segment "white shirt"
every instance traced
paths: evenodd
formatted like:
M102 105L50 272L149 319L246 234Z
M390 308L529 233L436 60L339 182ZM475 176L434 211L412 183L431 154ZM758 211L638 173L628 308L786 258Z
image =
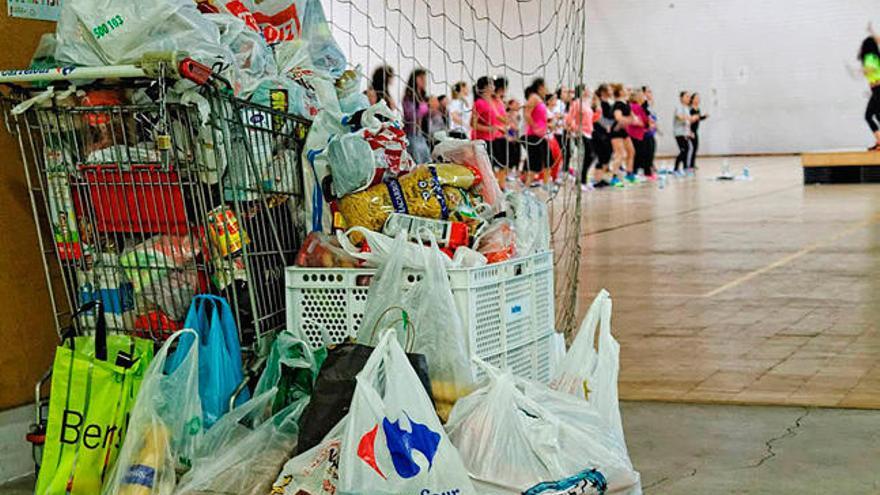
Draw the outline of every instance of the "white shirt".
M471 128L472 108L465 100L458 98L460 99L452 99L448 107L450 130L462 132L470 139ZM460 115L462 122L461 124L455 122L453 118L453 114L457 114Z
M556 126L554 133L561 136L564 130L564 125L566 113L566 105L562 100L557 98L556 104L554 106L551 110L554 122Z

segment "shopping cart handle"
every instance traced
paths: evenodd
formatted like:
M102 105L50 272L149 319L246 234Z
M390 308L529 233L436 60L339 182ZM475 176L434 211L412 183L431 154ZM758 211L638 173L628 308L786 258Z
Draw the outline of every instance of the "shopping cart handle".
M192 81L199 85L204 85L209 82L213 74L212 68L187 57L180 62L179 67L179 72L183 77Z

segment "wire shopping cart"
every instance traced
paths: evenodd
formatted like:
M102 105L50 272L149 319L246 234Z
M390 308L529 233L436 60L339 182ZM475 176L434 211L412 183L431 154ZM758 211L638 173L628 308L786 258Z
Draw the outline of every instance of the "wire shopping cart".
M58 331L72 324L87 328L94 317L71 323L69 314L82 305L99 299L103 304L109 329L161 340L181 327L193 295L211 292L226 297L235 314L243 346L257 355L267 351L272 334L285 326L284 268L292 263L305 231L301 154L309 122L287 113L281 106L275 109L249 103L232 95L219 77L188 59L179 64L171 57L150 59L137 66L0 72L5 120L9 132L17 137L44 259L45 275ZM193 88L183 93L169 91L173 83ZM95 79L93 83L77 87L72 82Z

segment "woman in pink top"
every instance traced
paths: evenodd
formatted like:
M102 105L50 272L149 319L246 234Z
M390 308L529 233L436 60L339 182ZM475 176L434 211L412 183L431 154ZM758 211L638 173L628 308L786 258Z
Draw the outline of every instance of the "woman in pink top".
M543 78L538 78L526 89L525 94L527 100L524 109L524 117L526 121L526 144L529 170L535 174L542 173L549 163L549 147L546 138L548 130L548 110L544 102L547 91ZM526 174L526 185L532 186L532 174ZM544 174L545 180L548 175Z
M585 85L581 84L575 88L575 99L569 104L569 110L566 116L566 127L573 143L577 143L578 135L582 144L582 161L580 175L582 188L588 188L588 174L593 160L592 139L594 120L594 111L592 107L592 93Z
M521 155L521 148L518 138L518 124L514 114L513 118L508 111L506 100L506 94L508 83L506 77L499 77L494 80L495 93L492 101L500 126L491 147L490 153L494 163L498 170L497 177L501 187L505 187L508 171L517 171L520 163Z
M487 149L491 149L492 142L496 139L499 129L500 122L497 116L495 108L492 102L494 95L494 85L490 78L483 76L478 79L474 87L474 102L472 118L472 138L475 140L481 140L485 141L487 145Z
M643 106L646 99L643 89L639 88L632 92L629 99L633 120L626 128L627 133L633 142L634 152L634 173L637 173L639 169L643 169L645 177L650 177L653 173L650 164L650 150L646 135L649 129L650 123L650 119Z

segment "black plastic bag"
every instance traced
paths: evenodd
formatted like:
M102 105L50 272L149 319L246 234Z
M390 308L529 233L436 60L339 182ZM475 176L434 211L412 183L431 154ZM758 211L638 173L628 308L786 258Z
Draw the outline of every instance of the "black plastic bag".
M348 413L355 390L357 374L362 370L374 348L366 345L349 343L330 348L326 359L318 375L311 401L300 418L300 429L297 447L297 454L305 452L319 444L331 430ZM414 369L433 403L427 361L423 354L407 353L409 363Z

